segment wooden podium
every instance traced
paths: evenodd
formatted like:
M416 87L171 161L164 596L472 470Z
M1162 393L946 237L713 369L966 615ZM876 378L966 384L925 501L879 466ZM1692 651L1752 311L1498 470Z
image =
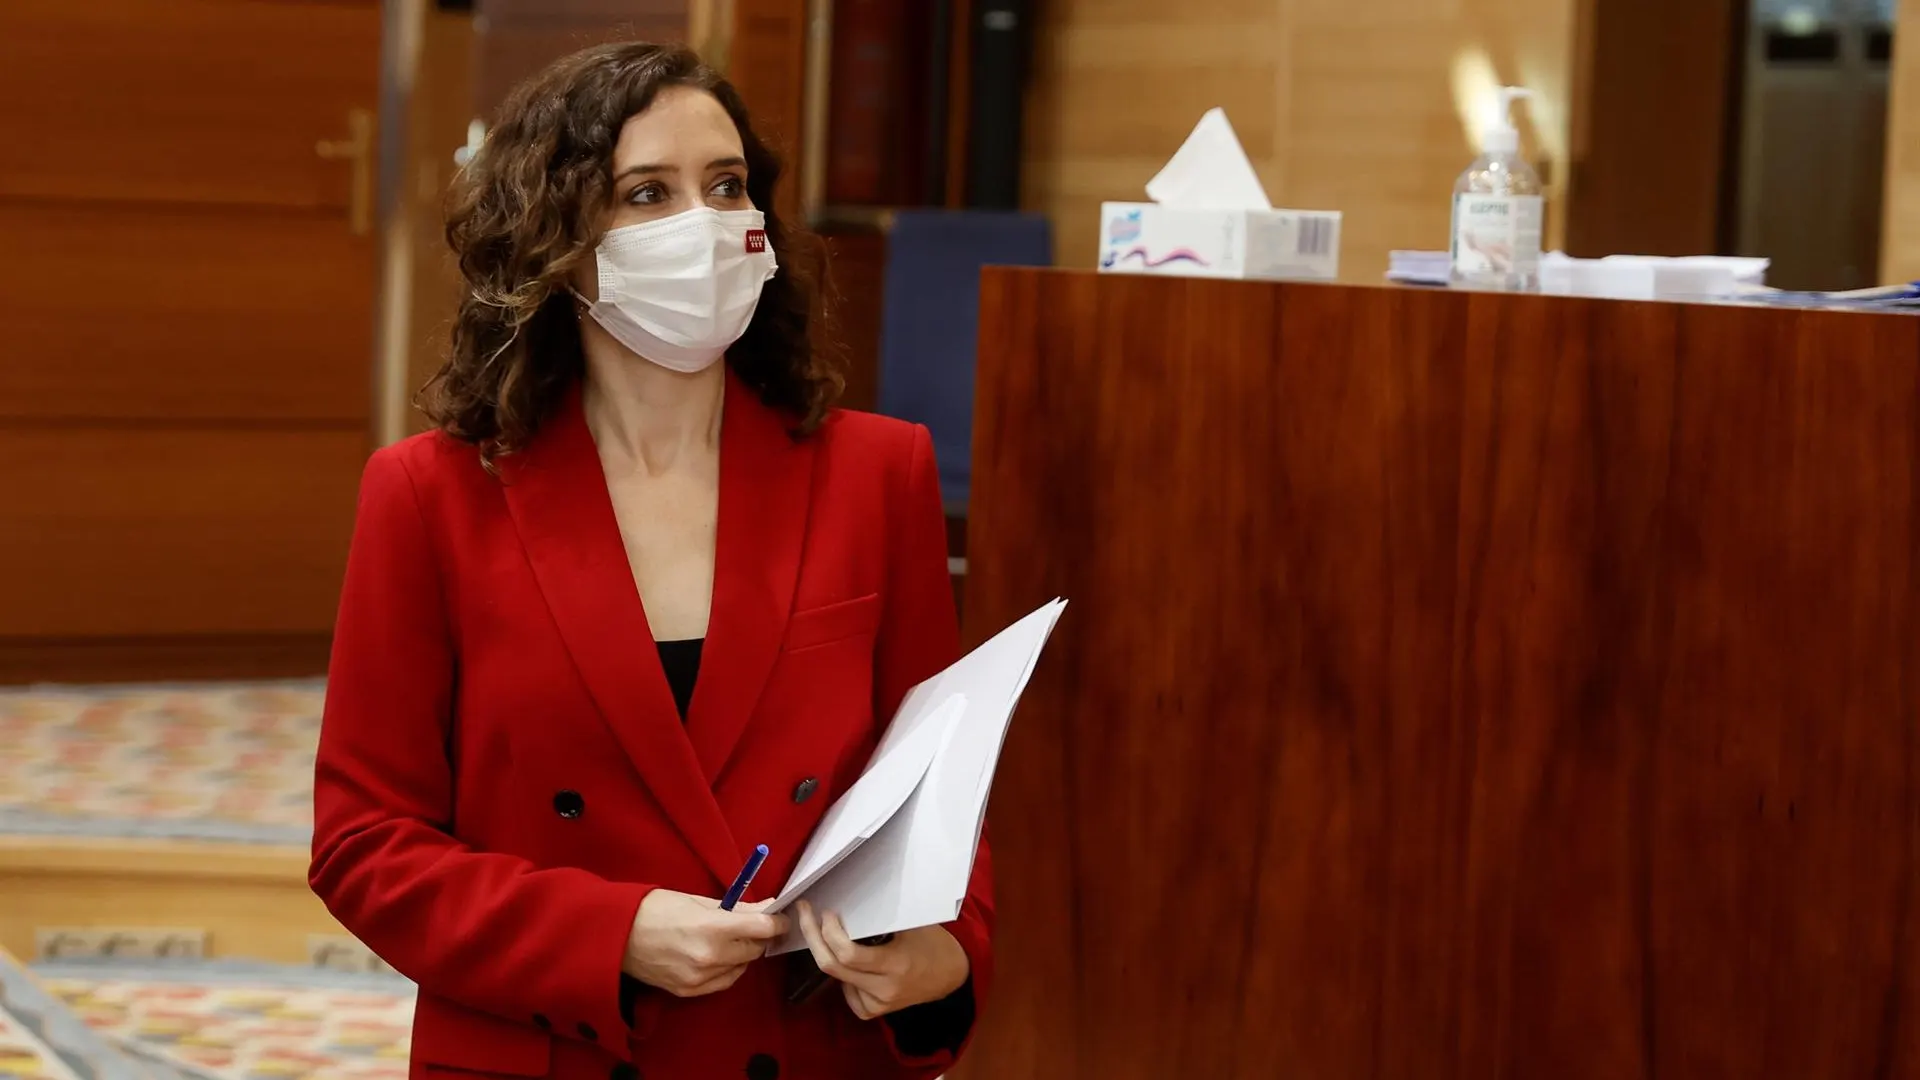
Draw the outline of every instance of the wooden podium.
M1920 737L1914 722L1920 695L1920 321L1901 316L990 269L983 285L966 616L974 641L1057 594L1071 601L1009 734L991 808L1000 913L999 982L964 1075L982 1080L1231 1080L1572 1080L1920 1077Z

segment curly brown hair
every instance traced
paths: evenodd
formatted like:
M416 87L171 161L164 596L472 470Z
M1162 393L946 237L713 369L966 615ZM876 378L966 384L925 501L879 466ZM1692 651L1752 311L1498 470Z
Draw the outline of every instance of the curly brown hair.
M563 58L516 88L450 192L445 233L466 285L453 326L450 356L420 392L418 404L446 435L479 448L484 463L523 449L584 369L580 330L569 284L579 265L593 258L612 199L611 157L625 121L646 110L663 87L687 86L712 94L738 127L747 164L746 194L765 217L765 230L781 269L765 286L749 327L726 355L731 368L767 404L792 416L796 437L816 430L845 385L843 376L820 340L820 280L825 269L817 237L780 219L773 196L782 170L779 161L754 132L738 91L684 46L621 42L592 47Z

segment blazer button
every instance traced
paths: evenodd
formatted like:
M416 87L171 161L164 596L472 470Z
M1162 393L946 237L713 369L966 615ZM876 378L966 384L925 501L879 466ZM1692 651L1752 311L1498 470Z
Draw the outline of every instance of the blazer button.
M818 786L817 778L808 777L798 783L792 793L792 801L796 804L804 803L814 794Z
M571 790L562 790L554 795L552 802L555 812L564 819L576 819L582 816L585 806L584 799L578 792Z
M641 1080L641 1074L635 1066L624 1062L615 1065L610 1072L609 1080Z
M578 1033L582 1039L591 1042L597 1042L597 1032L593 1026L585 1022L581 1022L577 1026Z
M748 1061L745 1072L748 1080L777 1080L780 1073L780 1066L776 1058L766 1054L754 1054Z

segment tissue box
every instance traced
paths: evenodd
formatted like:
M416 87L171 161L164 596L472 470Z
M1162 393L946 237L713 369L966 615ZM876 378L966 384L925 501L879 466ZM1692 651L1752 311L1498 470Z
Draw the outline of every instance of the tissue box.
M1341 218L1340 212L1285 210L1211 210L1177 209L1154 203L1106 203L1102 203L1101 249L1098 266L1101 272L1280 280L1333 281L1338 275Z

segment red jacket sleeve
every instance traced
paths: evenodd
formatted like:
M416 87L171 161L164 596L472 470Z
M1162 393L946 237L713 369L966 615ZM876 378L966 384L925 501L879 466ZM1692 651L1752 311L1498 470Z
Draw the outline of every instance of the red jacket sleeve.
M376 453L365 472L334 640L315 780L315 823L310 886L345 928L425 990L467 1007L526 1024L543 1017L555 1032L588 1038L622 1054L629 1034L620 1009L620 973L630 926L649 886L614 883L579 869L539 869L517 856L475 851L448 832L453 816L453 780L448 748L454 709L455 650L438 563L407 464L396 449Z
M945 516L931 437L925 427L916 427L903 487L890 502L887 592L877 645L876 672L877 716L890 718L911 689L958 660L960 653L958 621L949 571ZM990 987L993 973L991 943L993 916L990 853L983 833L960 918L946 926L968 956L976 1017ZM917 1057L903 1052L890 1025L881 1024L896 1059L932 1078L951 1067L958 1054L952 1051Z

